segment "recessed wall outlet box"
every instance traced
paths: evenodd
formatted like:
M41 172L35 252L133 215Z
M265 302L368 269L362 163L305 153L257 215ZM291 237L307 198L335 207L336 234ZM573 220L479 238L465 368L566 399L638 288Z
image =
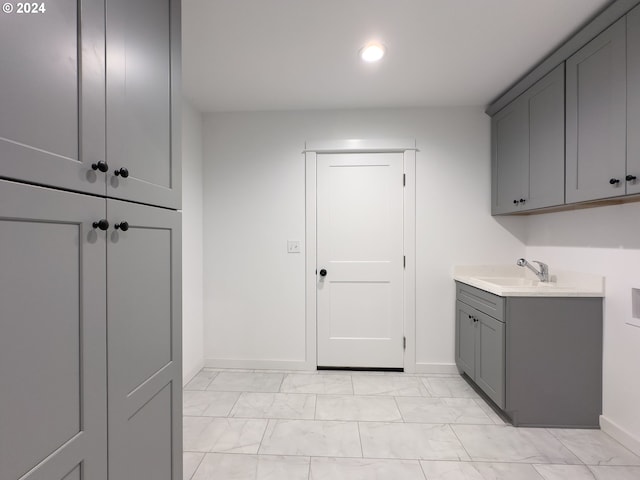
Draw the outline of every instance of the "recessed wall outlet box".
M288 240L287 243L287 252L290 253L300 253L300 241L296 240Z
M636 319L640 320L640 289L636 288L632 288L631 294L632 298L632 316L635 320Z

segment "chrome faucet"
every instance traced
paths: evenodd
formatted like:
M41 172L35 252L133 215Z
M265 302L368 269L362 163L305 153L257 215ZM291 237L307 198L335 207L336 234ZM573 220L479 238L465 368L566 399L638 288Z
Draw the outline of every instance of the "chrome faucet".
M540 268L540 272L533 266L524 258L517 259L517 265L522 267L526 267L530 269L537 276L541 282L549 282L549 272L548 265L539 261L532 261L538 264Z

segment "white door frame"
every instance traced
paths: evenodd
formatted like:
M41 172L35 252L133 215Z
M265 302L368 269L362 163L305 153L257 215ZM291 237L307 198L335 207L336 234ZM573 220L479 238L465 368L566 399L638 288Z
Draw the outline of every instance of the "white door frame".
M381 153L398 152L404 155L404 171L406 182L403 194L404 206L403 212L404 238L404 251L406 258L406 266L404 270L404 334L406 338L406 348L404 352L404 372L414 373L416 369L416 357L415 353L416 335L415 320L416 290L416 191L415 185L416 155L415 139L394 139L380 140L351 139L339 140L306 142L305 152L305 179L306 183L305 204L306 211L305 222L305 250L306 254L305 281L306 303L306 350L305 359L306 367L311 370L317 368L317 315L316 300L317 210L317 168L316 161L318 153Z

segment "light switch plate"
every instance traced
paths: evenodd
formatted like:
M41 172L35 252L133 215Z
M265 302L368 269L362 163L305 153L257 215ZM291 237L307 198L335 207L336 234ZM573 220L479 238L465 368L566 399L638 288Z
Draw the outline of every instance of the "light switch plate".
M298 240L288 240L287 243L287 252L290 253L300 253L300 241Z

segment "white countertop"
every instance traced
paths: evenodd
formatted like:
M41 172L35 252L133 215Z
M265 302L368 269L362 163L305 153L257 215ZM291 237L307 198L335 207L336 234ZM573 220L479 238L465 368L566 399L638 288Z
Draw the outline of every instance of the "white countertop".
M539 281L537 277L530 270L514 265L474 266L454 266L454 280L461 282L503 297L513 296L526 297L604 297L605 290L604 285L604 277L597 275L576 272L558 271L554 270L552 266L549 267L551 281L547 283Z

